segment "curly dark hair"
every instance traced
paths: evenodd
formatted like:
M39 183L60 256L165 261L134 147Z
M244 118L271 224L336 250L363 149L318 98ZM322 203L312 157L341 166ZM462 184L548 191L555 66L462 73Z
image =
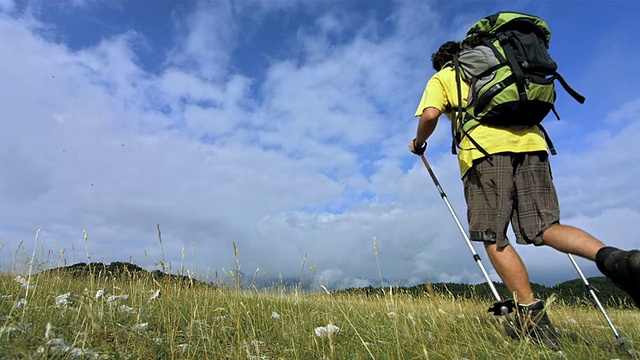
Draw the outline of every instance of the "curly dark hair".
M461 50L460 43L452 41L448 41L443 44L439 47L438 51L432 54L431 58L433 67L435 71L440 71L445 65L453 60L453 56Z

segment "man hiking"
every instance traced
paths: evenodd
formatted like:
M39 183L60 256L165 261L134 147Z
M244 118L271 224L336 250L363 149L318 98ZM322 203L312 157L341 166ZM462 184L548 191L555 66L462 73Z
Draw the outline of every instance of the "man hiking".
M596 262L598 269L631 296L636 305L640 308L640 250L624 251L606 245L583 230L560 223L558 199L552 179L549 161L548 144L538 126L497 126L480 123L461 136L458 143L458 158L466 200L470 240L483 243L490 261L503 282L515 297L520 330L551 349L559 349L557 335L547 316L543 300L537 299L532 291L526 267L506 236L507 226L511 224L518 244L546 245L564 253L573 254ZM427 139L432 135L441 114L445 114L449 119L456 119L456 109L466 106L470 84L457 82L453 59L461 52L461 44L452 41L442 44L432 56L432 65L436 72L428 81L415 114L419 119L415 138L409 142L409 151L420 156L425 152Z

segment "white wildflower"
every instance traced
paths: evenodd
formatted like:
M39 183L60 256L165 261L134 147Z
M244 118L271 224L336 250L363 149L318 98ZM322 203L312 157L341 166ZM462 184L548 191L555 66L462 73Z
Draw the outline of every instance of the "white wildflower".
M87 349L79 348L74 348L68 353L70 358L85 358L90 356L92 357L96 357L93 351Z
M15 327L9 326L4 326L0 327L0 336L5 334L6 332L7 334L19 330Z
M391 318L395 318L396 317L396 313L394 312L391 312L387 313L387 316Z
M107 302L112 303L110 302L119 301L128 301L130 297L129 295L112 295L107 298Z
M50 355L64 355L64 358L85 358L87 357L98 358L97 354L90 350L81 348L72 348L64 339L56 338L49 341L43 346L37 349L35 356L45 354Z
M149 302L159 299L161 294L161 290L159 289L155 291L151 297L150 296Z
M34 289L35 287L34 285L30 285L28 280L21 276L17 276L14 280L22 285L22 287L28 290Z
M330 334L335 334L339 333L340 329L340 328L334 325L330 324L329 324L325 327L316 327L315 330L315 335L318 337L322 337L326 336Z
M143 323L141 323L133 325L131 328L131 330L143 330L148 328L149 323L147 322Z
M465 317L465 315L463 314L458 314L457 317L461 319L464 319Z
M120 305L122 306L118 307L118 311L123 312L124 312L128 313L133 311L133 308L130 307L126 305Z
M43 346L39 348L36 352L36 358L39 355L46 354L50 356L53 355L64 355L63 358L85 358L89 357L94 358L98 358L97 354L90 350L81 348L72 348L64 339L56 338L49 341Z
M407 317L409 318L413 326L416 326L416 321L414 319L413 315L410 313L408 313Z
M107 291L106 288L103 288L98 290L95 295L95 299L97 300L101 298L102 298L107 295Z
M447 314L444 310L440 309L437 311L441 314Z
M62 307L70 305L79 297L72 292L69 292L64 294L57 296L55 301L57 307Z
M50 355L53 353L64 353L68 352L71 348L69 344L65 340L61 338L56 338L49 341L45 344L48 350L48 354ZM44 347L40 347L37 351L37 353L43 353L46 351Z
M27 306L27 300L24 298L22 298L14 304L14 308L22 308Z
M14 297L11 295L2 295L1 297L0 295L0 299L3 300L10 300Z
M577 324L578 322L574 319L573 318L568 320L573 324Z
M5 333L11 333L16 331L21 332L30 332L31 330L31 324L27 324L19 322L12 324L12 326L6 325L1 326L0 329L0 335L4 334Z
M153 342L157 344L162 344L164 341L164 339L160 338L152 338L152 342Z
M272 317L274 319L280 319L280 315L276 312L272 312L271 318Z

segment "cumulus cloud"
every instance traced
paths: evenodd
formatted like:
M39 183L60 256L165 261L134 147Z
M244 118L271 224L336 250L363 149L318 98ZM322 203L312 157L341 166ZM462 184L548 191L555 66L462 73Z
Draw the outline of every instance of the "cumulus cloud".
M379 285L379 271L387 282L421 283L427 281L480 282L484 280L422 164L405 149L416 128L411 116L430 71L429 51L454 34L461 37L475 13L466 13L444 22L441 9L430 3L391 3L386 17L348 17L333 5L261 2L199 2L172 15L174 31L159 69L148 69L140 53L153 35L131 28L81 48L72 48L56 27L28 11L18 12L12 1L0 1L1 76L0 192L2 196L0 236L0 260L10 261L9 251L41 229L40 240L47 247L65 250L68 261L87 261L82 230L88 230L87 248L91 260L130 260L149 267L163 258L176 269L180 263L203 273L236 267L232 243L236 243L243 272L261 269L273 277L308 278L313 271L319 280L336 287ZM566 151L553 162L566 222L582 225L609 241L633 247L633 223L640 210L633 184L637 154L624 149L640 134L636 99L609 112L608 122L624 121L609 131L583 133L599 145ZM284 34L278 53L255 54L261 73L244 73L235 61L251 37L269 29L260 27L260 20L292 11L313 20L289 25L293 32ZM463 224L466 219L457 163L449 151L449 125L443 120L430 143L428 157ZM539 262L539 249L523 248L523 256L543 281L554 281L571 273L570 267L558 273ZM164 255L158 242L157 224L161 226Z

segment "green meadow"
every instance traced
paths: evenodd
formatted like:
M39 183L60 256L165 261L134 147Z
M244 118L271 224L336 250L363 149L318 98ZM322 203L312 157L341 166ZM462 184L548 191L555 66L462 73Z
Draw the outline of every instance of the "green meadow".
M459 297L426 285L423 292L412 293L398 292L390 287L371 294L359 292L304 291L298 287L287 287L276 284L268 287L244 286L230 271L217 281L206 283L194 280L198 274L186 276L158 276L162 271L112 272L99 267L87 265L82 272L71 273L63 268L52 268L50 257L14 253L15 261L0 274L0 359L604 359L635 358L633 341L626 342L624 347L611 342L616 338L599 310L588 302L568 303L551 295L548 299L550 316L560 335L562 352L550 351L526 339L512 340L502 333L504 318L486 312L492 301L478 297ZM640 311L621 306L606 309L623 338L640 339Z

